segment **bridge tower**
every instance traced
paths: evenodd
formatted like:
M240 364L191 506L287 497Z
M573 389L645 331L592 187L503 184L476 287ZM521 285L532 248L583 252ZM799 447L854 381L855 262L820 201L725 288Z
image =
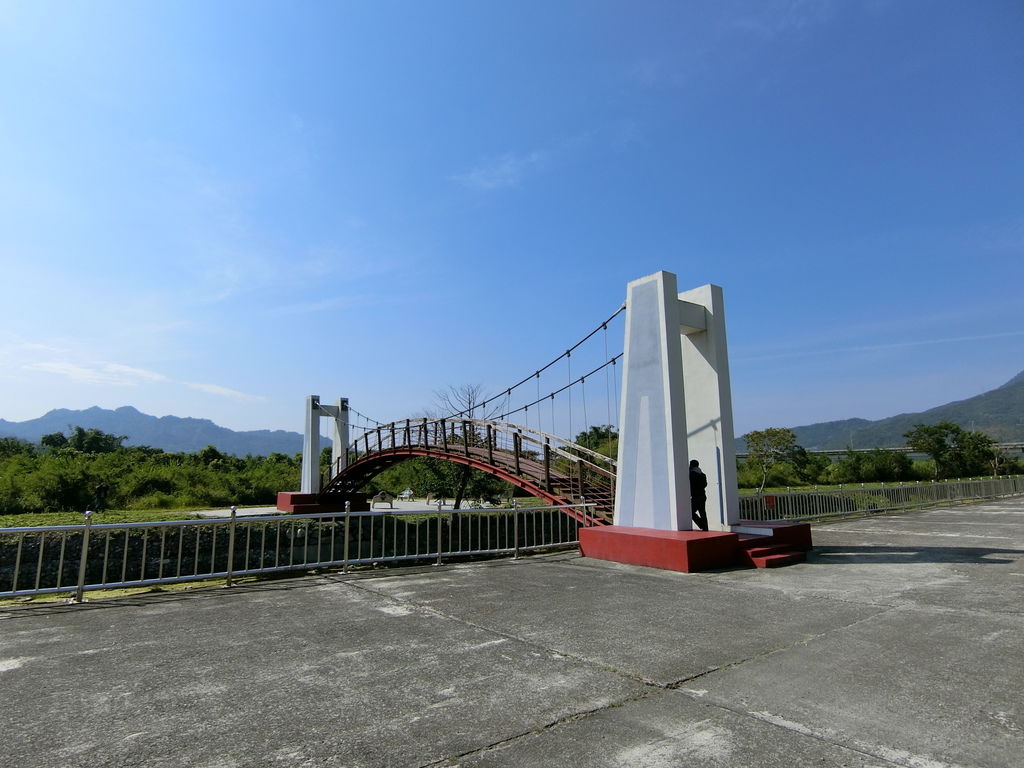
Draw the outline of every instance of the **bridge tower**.
M707 512L710 531L730 531L739 521L732 410L723 293L719 286L709 284L678 294L676 275L663 271L630 282L627 288L625 340L614 525L679 532L692 529L688 460L696 458L707 477Z
M321 489L320 452L320 417L331 417L332 463L332 474L336 473L346 465L349 440L349 411L347 398L338 398L336 405L325 405L320 402L319 396L311 395L306 398L306 406L300 492L304 494L317 494Z
M580 552L587 557L686 572L753 564L762 567L799 561L812 542L808 524L760 523L740 520L724 305L722 288L709 284L678 294L675 274L663 271L630 282L627 288L626 319L614 525L587 527L579 530ZM689 459L696 458L707 477L708 531L694 530L691 514Z

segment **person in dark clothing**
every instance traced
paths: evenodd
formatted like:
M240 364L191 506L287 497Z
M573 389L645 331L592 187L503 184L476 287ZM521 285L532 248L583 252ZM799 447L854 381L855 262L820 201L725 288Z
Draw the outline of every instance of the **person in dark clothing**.
M109 488L105 482L101 481L94 487L94 494L92 504L92 511L97 512L105 511L107 506L107 497Z
M691 459L689 466L689 475L691 498L692 518L697 527L704 531L708 531L708 523L706 509L706 498L707 478L700 468L697 459Z

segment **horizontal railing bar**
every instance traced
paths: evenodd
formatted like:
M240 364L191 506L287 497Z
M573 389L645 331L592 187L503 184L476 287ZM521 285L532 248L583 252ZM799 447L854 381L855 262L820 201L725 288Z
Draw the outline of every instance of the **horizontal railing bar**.
M240 577L291 571L310 571L385 563L442 562L444 558L476 557L489 555L514 556L520 552L577 546L579 529L591 522L594 502L577 504L454 510L384 510L173 521L98 524L0 529L0 542L12 555L13 571L7 563L0 563L0 576L11 589L0 590L0 597L71 593L79 603L85 591L142 588L156 585L227 579L228 583ZM61 537L60 558L42 556L48 539L55 534ZM61 575L75 565L80 570L77 585ZM38 559L21 557L25 546L39 548ZM569 510L582 510L583 521L568 514ZM552 513L565 522L555 526L550 523ZM350 536L356 550L349 554ZM71 547L65 561L65 545ZM111 543L118 547L112 555Z

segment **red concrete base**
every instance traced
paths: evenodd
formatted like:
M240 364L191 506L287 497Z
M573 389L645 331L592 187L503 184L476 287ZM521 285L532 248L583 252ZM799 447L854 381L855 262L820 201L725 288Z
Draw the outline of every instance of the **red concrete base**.
M340 498L329 503L320 503L318 494L314 493L286 492L278 492L276 506L278 510L299 514L311 514L341 512L345 511L345 503L346 499ZM358 498L347 499L351 502L350 511L355 512L369 510L369 503L363 495Z
M674 531L630 527L602 526L580 529L580 551L583 556L636 565L686 572L693 572L734 566L775 567L806 561L805 553L812 548L810 525L797 523L741 521L740 528L758 532Z
M737 562L738 534L728 532L676 531L614 526L596 526L580 529L580 551L583 556L624 563L684 572L693 572L731 566Z
M741 520L736 528L755 530L761 535L769 536L773 545L780 545L784 544L795 550L808 551L812 548L812 536L810 523L795 523L779 521L764 522L745 520Z

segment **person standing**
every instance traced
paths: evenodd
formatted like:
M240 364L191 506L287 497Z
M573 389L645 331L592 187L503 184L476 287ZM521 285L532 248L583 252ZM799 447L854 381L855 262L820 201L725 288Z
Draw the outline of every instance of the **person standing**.
M695 459L691 459L689 466L689 475L691 498L692 520L703 531L708 531L708 523L706 509L706 497L707 480L706 476L699 467L699 462Z

